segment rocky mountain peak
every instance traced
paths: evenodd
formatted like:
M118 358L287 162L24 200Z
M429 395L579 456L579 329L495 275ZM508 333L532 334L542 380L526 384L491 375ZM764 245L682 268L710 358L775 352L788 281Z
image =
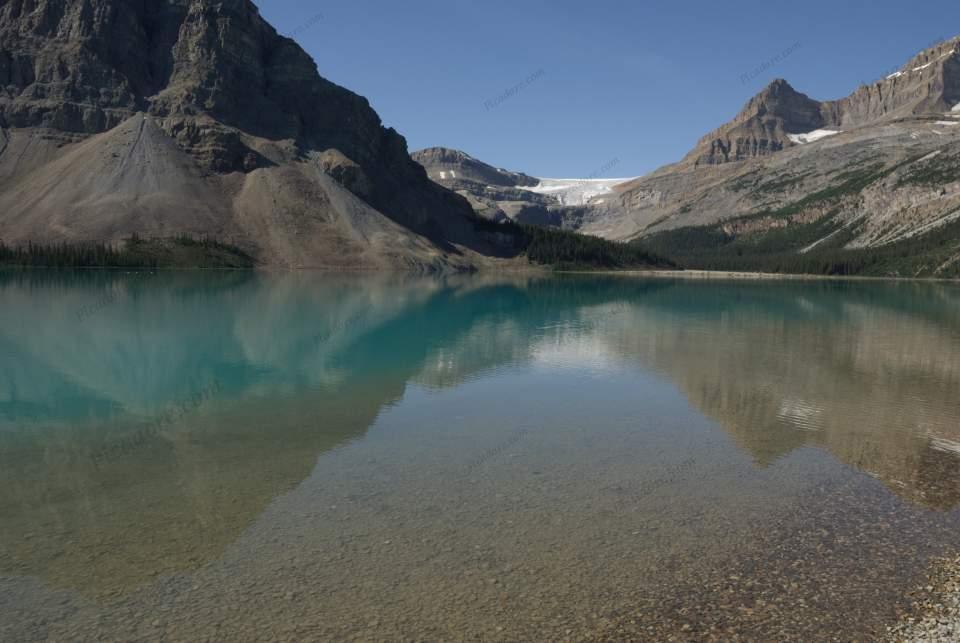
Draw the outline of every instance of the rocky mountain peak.
M713 165L742 160L775 153L791 145L788 135L809 132L823 127L825 123L820 103L797 91L784 79L776 79L750 100L733 121L719 128L702 139L685 161L696 165Z
M791 133L807 132L824 124L820 112L820 103L797 91L786 80L776 79L750 101L735 121L746 123L759 119L773 120L785 131Z
M859 87L853 94L840 100L824 103L824 111L826 118L839 127L847 129L869 125L877 122L928 115L942 114L960 102L960 36L942 42L918 54L897 71L876 82Z
M759 96L777 96L782 94L793 95L798 93L790 84L786 79L778 78L769 83L769 85L760 92Z
M444 182L464 181L509 188L518 187L533 187L540 183L539 179L520 173L497 168L482 162L462 151L440 147L434 147L415 152L411 155L414 160L425 168L431 179L440 182Z
M769 155L795 145L796 136L826 129L840 131L897 119L942 114L960 103L960 36L943 42L920 53L898 71L875 83L861 87L848 97L835 101L817 101L797 91L784 79L776 79L750 100L733 120L704 137L682 163L696 166L721 164Z

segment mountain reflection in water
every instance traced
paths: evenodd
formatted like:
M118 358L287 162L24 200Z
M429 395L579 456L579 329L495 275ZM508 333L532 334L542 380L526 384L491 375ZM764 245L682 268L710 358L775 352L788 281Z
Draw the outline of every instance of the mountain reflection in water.
M942 513L960 507L960 289L952 285L825 282L717 283L618 278L462 277L447 278L331 277L314 275L50 273L0 275L0 576L42 578L48 584L94 596L132 589L162 575L196 570L218 559L273 503L309 478L323 454L361 440L386 410L403 403L411 386L424 391L453 390L510 372L541 366L554 379L570 372L602 382L625 368L649 373L679 390L697 412L716 422L761 471L806 446L826 451L838 462L874 477L904 502ZM519 428L499 447L468 456L473 465L520 442L529 429ZM516 412L534 418L544 415L533 406Z

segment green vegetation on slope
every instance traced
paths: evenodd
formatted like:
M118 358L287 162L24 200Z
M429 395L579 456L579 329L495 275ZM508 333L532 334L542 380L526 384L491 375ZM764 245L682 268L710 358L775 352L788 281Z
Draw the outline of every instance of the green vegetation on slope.
M173 268L248 269L255 267L255 260L236 247L208 239L197 240L184 236L171 239L144 240L135 236L118 246L100 243L29 244L13 247L0 244L0 267L107 268L142 269ZM496 224L484 221L477 224L480 230L508 239L516 253L526 255L531 262L561 270L600 270L666 268L676 267L672 262L656 256L644 248L629 244L611 242L560 230L512 224Z
M475 224L477 231L489 235L494 235L501 240L511 244L516 253L527 257L531 263L552 267L557 270L606 270L667 269L676 268L676 264L651 252L646 248L633 244L613 242L560 229L529 225L523 225L510 222L496 223L485 220L477 220Z
M940 155L918 163L918 157L911 157L891 166L875 163L837 175L831 186L776 209L769 209L735 219L737 223L758 224L761 230L737 232L754 226L736 226L723 223L665 231L633 242L637 246L670 259L687 269L849 276L920 277L960 278L960 221L943 225L922 235L873 248L851 249L845 248L856 236L858 230L839 220L845 199L859 194L868 186L886 178L901 168L908 167L899 184L937 185L957 179L960 171L957 160ZM754 175L745 175L733 188L742 190L756 188L757 180ZM783 178L773 183L778 189L785 183ZM809 215L819 217L810 222ZM808 253L803 251L816 243Z
M928 187L939 187L960 180L960 157L943 154L939 154L911 167L909 172L899 180L897 187L912 185Z
M641 246L623 243L618 243L565 231L532 226L523 226L522 230L527 240L526 255L534 263L550 265L562 270L595 269L674 268L673 262L660 257Z
M103 268L147 269L168 268L251 269L255 263L251 257L238 248L209 239L197 240L184 236L168 239L157 239L145 240L135 236L118 246L101 243L76 243L42 244L30 243L20 246L6 246L0 242L0 267Z
M725 234L720 226L693 227L663 232L633 243L638 246L670 258L687 269L848 276L917 277L960 278L960 220L940 227L924 235L873 248L851 249L843 248L853 236L850 230L840 228L831 216L811 224L797 225L737 237ZM801 254L800 250L832 233L831 237L809 252Z

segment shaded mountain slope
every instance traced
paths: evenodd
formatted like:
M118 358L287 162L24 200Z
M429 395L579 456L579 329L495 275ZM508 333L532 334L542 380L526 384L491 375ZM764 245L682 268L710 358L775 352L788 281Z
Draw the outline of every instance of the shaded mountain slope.
M115 241L130 235L181 233L228 239L270 266L471 268L488 255L504 255L496 240L477 233L469 203L429 181L421 167L409 159L403 137L384 127L365 99L319 77L313 60L293 41L276 33L249 0L163 0L146 4L115 0L14 0L0 3L0 167L0 235L6 242Z

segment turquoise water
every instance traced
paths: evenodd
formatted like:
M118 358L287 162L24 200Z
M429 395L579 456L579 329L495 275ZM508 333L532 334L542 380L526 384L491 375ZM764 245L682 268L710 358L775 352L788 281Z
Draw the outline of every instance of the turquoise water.
M0 276L0 640L472 640L741 637L800 641L877 635L896 617L933 557L960 550L960 288L954 285L823 282L709 282L623 278L458 277L446 279L221 273L35 273Z

